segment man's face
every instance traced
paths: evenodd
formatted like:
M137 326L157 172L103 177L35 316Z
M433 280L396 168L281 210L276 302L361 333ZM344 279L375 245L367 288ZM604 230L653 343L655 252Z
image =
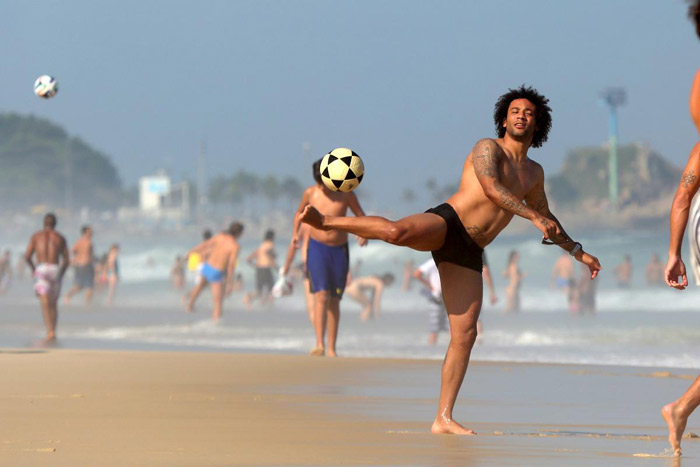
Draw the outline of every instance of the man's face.
M537 128L536 124L535 113L536 108L533 103L526 99L515 99L510 103L507 114L506 119L503 123L508 135L516 139L520 139L532 136Z

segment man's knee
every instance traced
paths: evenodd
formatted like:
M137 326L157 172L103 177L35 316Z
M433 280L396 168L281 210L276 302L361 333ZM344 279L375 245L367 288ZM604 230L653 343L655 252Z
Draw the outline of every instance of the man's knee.
M387 230L386 235L385 241L391 244L398 245L402 245L404 242L409 229L402 225L397 222L391 222Z
M327 306L328 303L330 299L330 291L326 290L322 290L314 293L314 298L316 302L317 303L321 303Z
M476 324L474 324L466 328L457 330L453 330L451 334L451 344L457 346L461 348L471 348L474 344L476 340L477 334L478 334Z

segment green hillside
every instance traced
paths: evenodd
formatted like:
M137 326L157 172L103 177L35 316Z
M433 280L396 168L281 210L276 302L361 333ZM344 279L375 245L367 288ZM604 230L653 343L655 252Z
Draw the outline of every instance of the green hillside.
M680 177L680 170L648 147L640 145L625 145L618 149L618 160L619 208L642 205L656 200L674 190ZM608 149L601 147L586 147L572 150L568 153L561 171L556 175L548 177L548 191L550 200L559 205L575 205L583 202L596 203L605 203L609 196L608 162L609 156Z
M23 208L39 204L54 208L64 207L67 180L71 183L73 207L109 208L119 205L122 196L121 181L116 169L107 156L94 149L77 137L69 137L64 129L44 119L12 114L0 114L0 198L6 201L0 204L5 208Z

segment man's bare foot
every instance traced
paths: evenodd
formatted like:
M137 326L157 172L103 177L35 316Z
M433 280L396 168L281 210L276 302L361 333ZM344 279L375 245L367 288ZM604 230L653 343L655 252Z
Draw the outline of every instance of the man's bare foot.
M36 347L45 348L51 347L55 347L57 343L57 340L55 335L47 335L46 337L35 344Z
M319 212L316 208L308 204L304 209L300 217L301 221L317 229L324 230L324 220L325 216Z
M371 306L368 305L363 307L360 317L361 321L366 322L371 318L373 318L372 313L371 315L372 310Z
M330 350L326 351L326 356L331 357L337 357L337 355L335 349L328 349Z
M311 350L310 353L311 356L323 356L325 355L325 351L324 347L320 346L317 346Z
M473 430L467 429L457 422L451 419L446 419L442 417L437 417L432 425L431 430L432 434L447 434L470 435L477 435Z
M661 411L662 415L666 422L669 430L669 442L674 452L674 457L680 457L682 453L680 445L682 436L686 426L687 419L680 416L675 409L677 402L672 402L663 407Z

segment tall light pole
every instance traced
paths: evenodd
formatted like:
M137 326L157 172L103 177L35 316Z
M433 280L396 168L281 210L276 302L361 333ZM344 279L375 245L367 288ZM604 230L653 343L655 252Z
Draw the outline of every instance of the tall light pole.
M199 143L199 147L197 167L197 190L196 188L197 196L197 222L199 226L203 223L204 209L206 201L205 172L204 160L206 149L206 145L203 139Z
M611 205L615 206L617 204L618 192L618 181L617 172L618 167L617 154L618 139L617 136L618 131L617 118L617 107L626 103L626 92L624 88L614 87L605 89L601 95L605 105L608 107L609 113L609 197Z

